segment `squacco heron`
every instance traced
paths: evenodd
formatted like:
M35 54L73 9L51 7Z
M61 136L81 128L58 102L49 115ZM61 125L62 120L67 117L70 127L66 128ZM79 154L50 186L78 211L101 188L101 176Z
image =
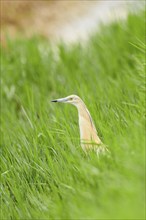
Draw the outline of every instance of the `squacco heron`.
M98 136L94 123L90 114L85 104L79 96L75 95L71 95L64 98L60 98L55 100L52 100L52 102L64 103L68 103L73 105L77 107L79 120L80 137L81 145L82 149L86 152L89 150L93 150L97 152L97 154L101 154L100 153L104 154L109 150L103 144Z

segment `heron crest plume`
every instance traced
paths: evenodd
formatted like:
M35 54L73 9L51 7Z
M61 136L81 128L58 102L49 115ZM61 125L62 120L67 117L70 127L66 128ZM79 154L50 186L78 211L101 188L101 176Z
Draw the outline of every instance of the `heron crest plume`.
M94 150L98 153L102 152L103 153L107 151L107 149L102 143L99 137L98 136L97 131L95 127L94 123L90 114L85 104L81 98L79 96L75 95L71 95L66 97L53 100L51 101L53 102L68 103L73 105L76 106L76 107L78 111L79 124L80 134L80 140L82 149L86 152L89 150Z

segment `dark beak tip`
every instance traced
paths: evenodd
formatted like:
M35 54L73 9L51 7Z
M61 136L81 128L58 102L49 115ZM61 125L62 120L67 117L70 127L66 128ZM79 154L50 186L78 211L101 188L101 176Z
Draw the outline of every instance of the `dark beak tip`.
M57 100L51 100L51 102L57 102Z

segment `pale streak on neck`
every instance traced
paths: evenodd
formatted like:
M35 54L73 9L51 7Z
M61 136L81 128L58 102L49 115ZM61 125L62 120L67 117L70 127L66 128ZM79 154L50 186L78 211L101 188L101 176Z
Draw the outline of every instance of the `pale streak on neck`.
M100 144L101 142L101 141L98 136L97 133L97 132L92 119L90 114L86 106L82 100L77 106L79 118L79 122L80 134L81 142L89 142L87 143L91 142L93 143ZM89 148L89 145L88 146Z

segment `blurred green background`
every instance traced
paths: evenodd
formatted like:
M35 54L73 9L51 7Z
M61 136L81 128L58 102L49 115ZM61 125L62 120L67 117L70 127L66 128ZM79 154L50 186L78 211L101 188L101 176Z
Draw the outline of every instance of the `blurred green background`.
M144 172L145 168L144 153L145 139L144 135L145 97L145 73L144 69L145 63L145 41L144 10L136 13L129 13L126 20L112 23L108 25L102 25L99 31L91 36L85 45L78 43L68 45L62 42L55 45L50 44L44 37L19 38L11 40L9 36L5 40L5 45L1 47L1 127L0 125L1 141L1 219L140 219L145 219L145 187ZM66 105L55 105L49 100L66 96L71 94L77 94L84 100L92 116L101 139L109 148L111 152L111 158L98 158L93 154L85 156L80 146L77 110L73 107Z

